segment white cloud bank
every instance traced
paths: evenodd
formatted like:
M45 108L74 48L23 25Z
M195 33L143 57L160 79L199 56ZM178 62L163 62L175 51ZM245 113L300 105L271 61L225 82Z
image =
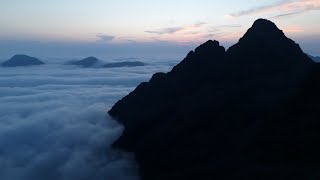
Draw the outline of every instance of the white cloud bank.
M167 71L170 66L162 64L145 67L102 69L84 69L72 66L52 65L46 65L37 67L19 68L0 68L0 180L35 180L39 179L50 180L101 180L110 179L115 180L138 179L136 165L131 155L118 152L110 149L111 144L122 133L122 128L107 115L107 110L120 98L132 90L137 84L150 78L152 73L159 71Z

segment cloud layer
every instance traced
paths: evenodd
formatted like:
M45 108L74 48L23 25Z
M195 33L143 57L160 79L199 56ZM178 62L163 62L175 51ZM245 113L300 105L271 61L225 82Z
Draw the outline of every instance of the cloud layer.
M45 65L40 67L20 68L0 68L0 180L33 180L37 179L54 180L101 180L110 179L115 180L138 179L136 165L131 155L109 149L111 144L122 132L122 127L108 117L106 111L120 98L132 90L137 84L150 78L151 74L157 71L167 71L170 66L160 63L145 67L105 69L83 69L71 66L55 65Z

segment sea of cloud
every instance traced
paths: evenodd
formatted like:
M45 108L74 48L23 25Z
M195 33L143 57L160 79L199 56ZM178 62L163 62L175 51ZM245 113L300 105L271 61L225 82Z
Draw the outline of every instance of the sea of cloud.
M115 102L135 88L140 82L148 80L154 72L166 72L172 68L172 61L162 61L161 63L153 62L143 67L129 67L105 69L101 68L84 68L59 64L49 64L40 66L7 68L0 67L0 180L7 180L94 180L102 180L109 179L116 180L137 179L137 168L132 154L117 151L110 148L112 143L117 139L123 130L122 126L108 116L107 112Z

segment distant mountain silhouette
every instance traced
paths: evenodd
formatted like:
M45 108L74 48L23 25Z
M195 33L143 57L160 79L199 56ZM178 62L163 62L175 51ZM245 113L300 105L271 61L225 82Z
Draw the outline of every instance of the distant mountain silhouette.
M105 68L109 68L124 67L133 67L140 66L144 66L144 63L137 61L126 61L122 62L108 63L102 66Z
M320 57L318 56L314 56L307 54L312 60L316 62L320 62Z
M140 166L140 172L143 179L266 179L320 179L320 149L318 144L320 137L320 95L320 65L314 62L300 49L299 45L290 39L269 20L258 19L253 25L237 43L226 51L217 41L208 41L189 53L186 57L168 73L157 73L153 75L149 82L142 83L132 92L117 102L108 113L125 126L124 132L114 144L114 148L120 148L134 153Z
M119 62L105 63L102 61L94 57L90 57L83 59L84 60L74 61L69 62L66 64L82 66L83 67L88 68L92 67L99 68L99 67L108 68L127 67L133 67L140 66L144 66L144 63L137 61L127 61Z
M72 61L67 64L82 66L83 67L89 68L87 67L93 67L100 61L97 58L93 57L89 57L78 61Z
M36 58L25 55L16 55L14 56L9 60L2 63L2 66L6 67L10 67L25 66L40 65L45 64L45 63Z

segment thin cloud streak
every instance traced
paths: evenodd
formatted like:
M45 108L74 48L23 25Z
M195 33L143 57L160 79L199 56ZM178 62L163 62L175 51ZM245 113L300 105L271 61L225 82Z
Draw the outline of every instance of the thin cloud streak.
M228 24L226 25L220 25L212 26L208 29L208 33L209 31L210 33L222 31L222 28L223 30L233 28L231 29L236 28L240 28L243 26L239 24Z
M239 24L228 24L226 25L221 25L213 26L213 28L239 28L243 26Z
M220 35L224 33L208 33L210 34L206 34L201 37L206 38L212 38L218 36L216 35Z
M183 29L183 27L171 27L162 29L158 30L155 30L145 31L146 33L157 34L161 35L164 34L173 34Z
M204 25L205 25L209 24L205 22L199 22L197 23L196 23L192 26L196 27L200 27Z
M97 42L108 42L113 40L114 38L115 40L115 36L107 35L103 35L99 34L101 35L96 35L97 39L98 38Z
M232 13L226 16L233 17L239 17L247 15L260 14L266 13L285 12L297 12L301 13L313 10L320 10L320 1L318 0L285 0L269 5L262 6L245 10L234 13Z
M199 22L191 25L185 26L183 26L169 27L157 30L151 30L143 31L147 33L162 35L165 34L174 34L180 32L191 33L196 31L192 31L190 30L195 30L201 28L203 26L209 24L205 22Z
M276 19L286 17L295 15L300 14L303 12L290 12L292 13L287 13L281 14L267 18L270 19Z

